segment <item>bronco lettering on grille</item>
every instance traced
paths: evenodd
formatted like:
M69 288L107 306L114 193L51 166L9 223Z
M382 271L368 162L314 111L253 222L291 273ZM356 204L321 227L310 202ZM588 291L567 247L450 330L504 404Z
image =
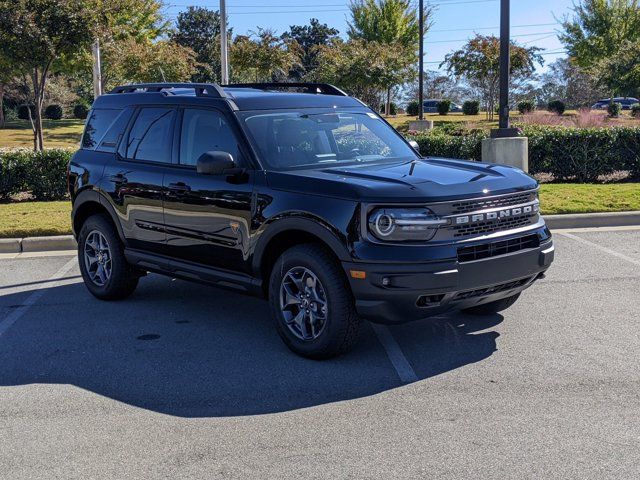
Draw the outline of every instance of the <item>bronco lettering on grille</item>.
M506 219L523 215L530 215L538 212L539 207L538 202L534 204L528 205L522 207L518 207L503 209L491 212L473 214L471 215L465 215L454 217L454 224L457 225L471 224L475 223L502 219Z

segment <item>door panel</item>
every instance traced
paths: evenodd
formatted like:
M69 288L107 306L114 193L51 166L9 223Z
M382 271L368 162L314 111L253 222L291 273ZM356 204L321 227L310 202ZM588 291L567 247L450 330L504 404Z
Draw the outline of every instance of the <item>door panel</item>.
M163 186L165 190L164 217L167 234L167 250L172 257L218 268L247 271L248 241L251 224L251 200L254 175L249 169L245 175L235 176L222 175L216 176L198 174L196 170L197 158L206 151L224 151L230 153L239 166L243 166L243 160L235 132L230 121L220 111L213 109L187 108L183 111L179 127L179 164L166 170Z

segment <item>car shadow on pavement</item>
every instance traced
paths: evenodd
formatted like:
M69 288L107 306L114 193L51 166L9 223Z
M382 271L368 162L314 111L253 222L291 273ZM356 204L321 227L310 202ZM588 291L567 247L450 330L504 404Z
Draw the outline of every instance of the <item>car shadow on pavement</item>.
M351 353L331 360L314 361L301 358L288 351L272 327L266 301L218 289L150 275L129 299L117 302L102 302L90 296L81 283L47 288L45 294L0 339L0 387L31 384L70 384L134 406L165 414L186 417L240 416L281 412L373 395L403 386L369 324L365 323L359 343ZM502 321L502 316L476 317L453 313L444 316L389 328L421 381L428 378L488 358L495 350L498 333L489 329ZM2 297L2 304L17 308L25 295L15 295L16 305L11 305L13 294Z

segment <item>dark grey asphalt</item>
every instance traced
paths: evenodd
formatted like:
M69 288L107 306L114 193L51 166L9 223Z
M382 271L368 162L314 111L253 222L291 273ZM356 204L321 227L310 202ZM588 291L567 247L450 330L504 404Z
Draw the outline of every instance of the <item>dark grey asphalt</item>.
M73 257L0 259L0 478L381 478L639 478L640 465L640 230L556 233L556 261L547 278L527 291L516 305L499 316L481 319L455 314L387 329L417 381L404 384L373 329L368 324L355 352L332 361L314 362L296 357L285 348L272 328L264 301L158 276L147 276L131 299L110 304L95 300L83 289L75 265L61 279L53 278Z

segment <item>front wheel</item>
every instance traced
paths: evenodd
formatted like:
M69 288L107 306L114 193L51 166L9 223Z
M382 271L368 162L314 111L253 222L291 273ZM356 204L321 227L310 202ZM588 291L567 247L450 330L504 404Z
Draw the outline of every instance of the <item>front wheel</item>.
M294 247L286 251L277 261L272 271L269 286L269 298L271 311L278 332L286 345L294 352L305 357L317 359L329 358L346 352L356 343L361 321L355 309L354 300L346 278L338 262L330 252L318 245L310 244Z
M488 303L464 309L461 311L468 314L477 315L489 315L497 313L506 309L510 307L519 299L520 293L515 294L515 295L498 300Z

